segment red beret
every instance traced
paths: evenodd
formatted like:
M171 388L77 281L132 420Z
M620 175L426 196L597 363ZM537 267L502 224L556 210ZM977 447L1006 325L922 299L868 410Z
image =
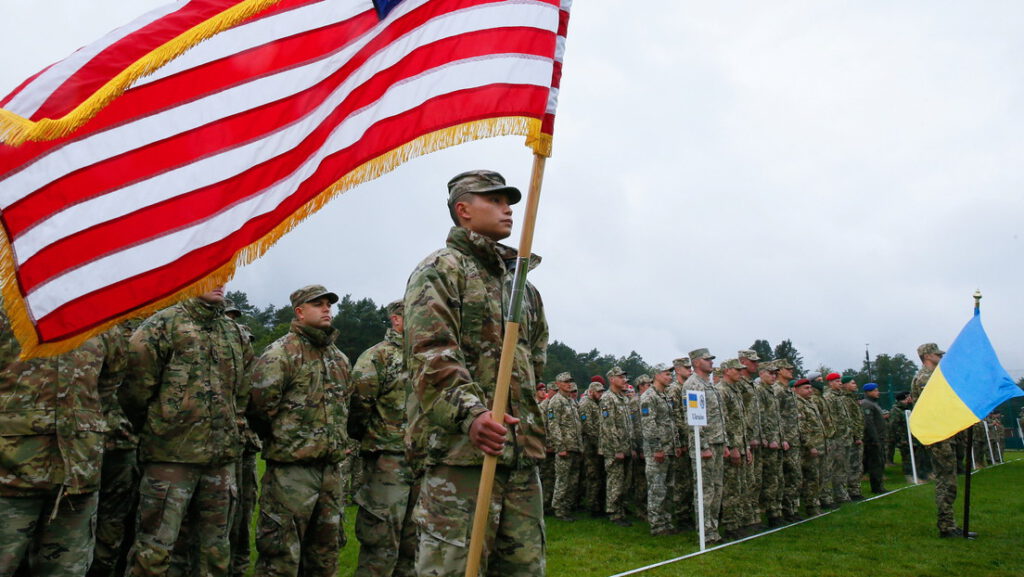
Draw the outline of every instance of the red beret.
M605 378L600 375L596 375L592 377L590 382L598 382L604 385L606 384Z
M840 374L835 372L831 372L833 373L829 373L826 377L826 381L838 380L842 378Z

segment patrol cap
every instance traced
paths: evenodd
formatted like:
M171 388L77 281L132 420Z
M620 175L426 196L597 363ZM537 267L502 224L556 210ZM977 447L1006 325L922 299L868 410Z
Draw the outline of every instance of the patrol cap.
M737 352L738 358L744 358L756 362L761 361L755 350L748 349L744 349Z
M720 367L724 370L729 369L743 369L744 367L738 359L728 359L720 363Z
M917 349L918 357L922 357L927 354L931 354L944 355L945 351L941 350L936 343L927 343L920 345Z
M778 368L775 361L766 361L768 362L763 362L759 364L759 371L773 372L777 372Z
M224 299L224 313L229 316L233 313L236 313L237 315L241 315L241 310L229 299Z
M571 384L570 391L573 392L578 392L578 388L576 383L571 381L570 380Z
M614 366L605 374L609 378L616 376L628 377L628 373L619 366Z
M863 386L862 388L864 392L866 392L878 389L878 385L877 384L872 382L873 383L868 383Z
M711 355L707 348L701 348L690 352L688 356L691 360L704 359L712 360L716 358L715 356Z
M663 363L658 363L652 367L651 371L651 375L653 375L664 372L670 371L671 369L667 364Z
M645 384L649 384L653 382L653 380L650 375L644 374L637 377L635 381L636 386L640 386Z
M339 299L338 295L329 291L322 285L309 285L293 291L290 296L290 300L293 308L320 298L326 296L331 304L336 303Z
M673 360L673 367L681 367L692 368L691 362L689 357L681 357Z
M593 391L600 392L604 392L605 388L602 383L594 381L589 384L587 391L592 393Z
M780 358L773 361L777 369L792 369L796 367L787 359L785 358Z
M389 317L392 316L404 316L404 302L401 298L386 305L386 311Z
M521 193L517 188L507 185L504 177L497 172L489 170L473 170L458 174L448 182L448 206L453 207L459 198L467 194L478 194L503 193L507 195L509 204L517 204L521 199Z
M562 372L557 375L555 379L556 382L574 382L574 379L570 372Z

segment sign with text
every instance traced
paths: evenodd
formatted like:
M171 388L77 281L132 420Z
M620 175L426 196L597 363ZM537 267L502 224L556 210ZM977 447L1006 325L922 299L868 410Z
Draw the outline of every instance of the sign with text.
M686 391L686 401L687 421L690 426L707 426L707 415L705 397L704 391Z

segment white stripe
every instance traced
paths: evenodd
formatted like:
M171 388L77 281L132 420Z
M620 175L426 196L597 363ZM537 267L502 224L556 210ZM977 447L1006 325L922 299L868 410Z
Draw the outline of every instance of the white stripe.
M383 23L357 42L328 58L247 83L85 138L53 151L0 182L0 210L7 207L49 183L87 166L200 126L215 122L227 117L298 93L321 81L385 28ZM551 13L558 14L549 4L535 3L519 6L502 3L485 5L443 15L426 23L388 46L365 63L344 85L353 89L376 72L393 64L421 45L443 38L490 28L516 25L551 30ZM343 99L330 99L336 106Z
M222 181L294 148L323 122L351 92L371 78L373 74L399 61L418 46L443 38L492 27L497 23L527 24L533 20L521 10L511 15L505 10L489 10L485 19L467 19L464 14L454 13L434 20L403 38L388 45L387 49L373 56L341 85L316 109L291 125L245 145L233 148L97 197L65 208L25 231L13 240L18 263L23 263L48 245L64 237L189 191ZM293 92L296 88L315 84L335 70L339 63L348 59L347 52L319 64L291 70L243 85L171 111L138 121L130 131L112 130L67 146L65 155L54 154L0 184L0 196L40 186L54 177L54 172L88 166L100 159L127 151L162 137L149 137L139 142L140 133L173 133L206 123L211 110L219 108L218 117L224 117L282 97ZM85 159L54 166L63 156L77 156ZM31 175L37 182L25 182ZM542 84L550 84L550 75Z
M210 38L164 66L151 75L138 80L134 86L140 86L267 44L292 36L348 20L363 12L374 8L369 0L335 0L315 3L292 10L273 14L225 31Z
M471 59L433 69L422 75L394 85L380 100L354 114L331 134L324 146L308 159L298 170L252 198L236 204L206 221L107 256L56 277L38 287L27 296L26 301L34 317L40 320L63 304L90 293L179 259L182 255L225 238L255 217L271 211L292 194L299 184L314 174L325 157L358 142L369 128L382 120L415 108L429 99L456 91L498 83L531 84L545 86L550 82L552 64L550 59L524 57L520 54Z
M187 4L187 0L180 0L174 3L157 8L138 18L132 22L113 31L96 41L79 49L63 60L52 66L27 85L9 101L6 107L9 111L29 119L58 88L98 54L120 40L155 21L172 13Z

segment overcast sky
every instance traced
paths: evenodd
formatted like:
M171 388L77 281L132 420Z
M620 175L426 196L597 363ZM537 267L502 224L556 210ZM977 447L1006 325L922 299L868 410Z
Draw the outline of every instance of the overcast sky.
M1024 277L1021 221L1024 216L1024 2L997 2L660 2L629 10L621 0L577 0L571 17L552 159L548 161L533 250L544 258L531 277L544 296L552 337L579 350L625 355L634 349L649 362L666 362L697 347L708 347L722 360L759 339L793 341L809 367L859 368L865 352L916 355L916 345L932 340L947 348L971 314L973 290L982 289L985 326L1004 365L1014 377L1024 376ZM229 288L246 291L255 304L285 305L290 290L311 282L383 304L401 296L409 273L421 258L442 245L450 225L445 205L447 179L464 169L495 168L525 192L532 159L520 136L475 142L422 157L342 196L290 233L259 261L239 271ZM164 0L0 0L1 93L8 93L25 78Z

